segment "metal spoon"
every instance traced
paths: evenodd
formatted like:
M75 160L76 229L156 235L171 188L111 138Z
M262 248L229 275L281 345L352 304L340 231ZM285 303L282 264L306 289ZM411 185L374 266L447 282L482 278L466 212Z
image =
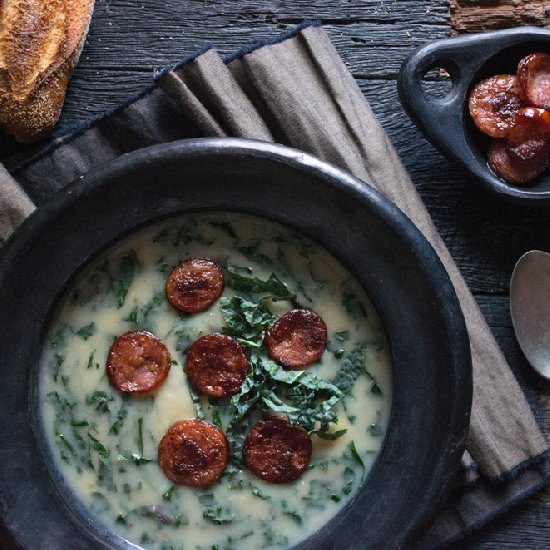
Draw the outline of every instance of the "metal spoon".
M521 257L516 264L512 276L510 286L510 305L512 321L516 336L522 350L527 359L536 371L545 378L550 380L550 253L535 250L528 252Z

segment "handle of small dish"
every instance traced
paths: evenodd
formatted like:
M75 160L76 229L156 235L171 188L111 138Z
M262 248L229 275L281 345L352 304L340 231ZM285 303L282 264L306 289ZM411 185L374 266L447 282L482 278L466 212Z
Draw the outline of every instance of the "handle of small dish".
M410 54L401 67L398 82L399 95L403 106L410 117L432 141L436 142L447 151L450 156L456 157L467 151L463 130L464 126L463 113L469 87L477 69L476 60L470 59L455 40L438 41L419 48ZM433 68L444 68L449 74L452 81L452 88L442 99L428 96L422 85L424 75Z

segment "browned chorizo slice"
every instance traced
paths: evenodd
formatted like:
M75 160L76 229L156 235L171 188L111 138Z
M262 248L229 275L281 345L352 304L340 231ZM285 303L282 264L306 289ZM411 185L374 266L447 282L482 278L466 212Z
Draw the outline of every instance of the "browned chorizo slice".
M319 359L322 355L327 342L327 326L321 317L311 310L297 309L288 312L279 318L267 332L264 341L271 357L282 364L286 369L299 369L310 365Z
M521 88L518 77L514 75L500 74L479 82L472 91L469 98L469 108L470 114L476 125L481 131L493 138L506 138L510 128L514 125L516 114L523 105Z
M509 183L517 185L525 185L543 173L549 164L549 148L547 146L540 150L533 156L527 160L522 160L511 155L508 149L509 145L505 140L493 140L489 147L488 160L489 165L496 175Z
M246 465L251 472L261 479L273 483L285 483L298 479L307 468L311 458L312 450L312 442L305 429L296 425L289 425L285 418L274 417L265 421L261 421L254 425L245 440L243 448L243 458Z
M205 310L221 296L224 288L224 281L222 268L212 260L200 258L189 258L174 268L166 281L165 290L167 298L172 306L185 313L195 313Z
M200 338L193 343L188 352L186 362L187 375L192 385L199 391L205 394L216 397L227 397L235 394L239 391L248 371L248 360L243 350L236 340L228 336L219 334L212 334Z
M166 378L169 372L171 364L171 359L169 351L163 343L153 335L144 331L132 331L124 334L117 338L110 348L107 360L107 372L111 385L121 392L136 394L145 393L157 388Z
M548 148L548 141L542 138L534 138L536 139L531 139L515 144L509 141L507 143L506 148L508 153L512 160L517 160L525 162L539 160L543 161L545 152Z
M202 487L212 484L220 477L229 462L229 447L225 434L215 426L206 422L196 419L178 421L170 427L159 443L158 452L158 463L167 478L176 484L194 487Z
M532 160L543 153L544 149L548 147L548 143L550 140L550 112L544 109L528 107L520 109L516 117L516 123L514 127L510 129L510 133L507 139L508 145L508 152L514 158L524 161Z
M514 143L521 143L530 139L545 138L550 136L550 112L544 109L531 107L526 107L519 110L516 117L514 126L510 130L507 139Z
M521 84L526 102L530 105L550 110L550 54L540 53L536 53L527 56L519 62L517 73Z

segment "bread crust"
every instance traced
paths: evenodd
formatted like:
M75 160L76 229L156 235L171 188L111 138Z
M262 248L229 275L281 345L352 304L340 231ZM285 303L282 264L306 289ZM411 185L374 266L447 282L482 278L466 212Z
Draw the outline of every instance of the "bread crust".
M95 0L0 0L0 127L21 142L31 142L40 139L52 130L60 115L68 85L84 44Z

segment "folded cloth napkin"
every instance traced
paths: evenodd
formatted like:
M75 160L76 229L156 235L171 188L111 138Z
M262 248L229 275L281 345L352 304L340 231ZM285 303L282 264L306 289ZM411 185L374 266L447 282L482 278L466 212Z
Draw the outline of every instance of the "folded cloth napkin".
M461 302L470 337L474 376L474 394L470 428L463 468L446 506L435 514L433 525L414 546L420 548L438 547L455 541L545 485L550 477L550 470L546 461L548 445L536 424L524 396L482 315L388 138L376 120L367 102L322 28L312 24L302 26L272 42L252 45L223 60L213 49L204 50L159 74L154 84L139 97L76 133L52 143L47 149L23 164L0 172L0 238L6 239L20 222L55 191L99 164L141 147L185 137L232 136L280 142L309 152L348 170L356 176L372 183L410 217L431 243L446 267Z

